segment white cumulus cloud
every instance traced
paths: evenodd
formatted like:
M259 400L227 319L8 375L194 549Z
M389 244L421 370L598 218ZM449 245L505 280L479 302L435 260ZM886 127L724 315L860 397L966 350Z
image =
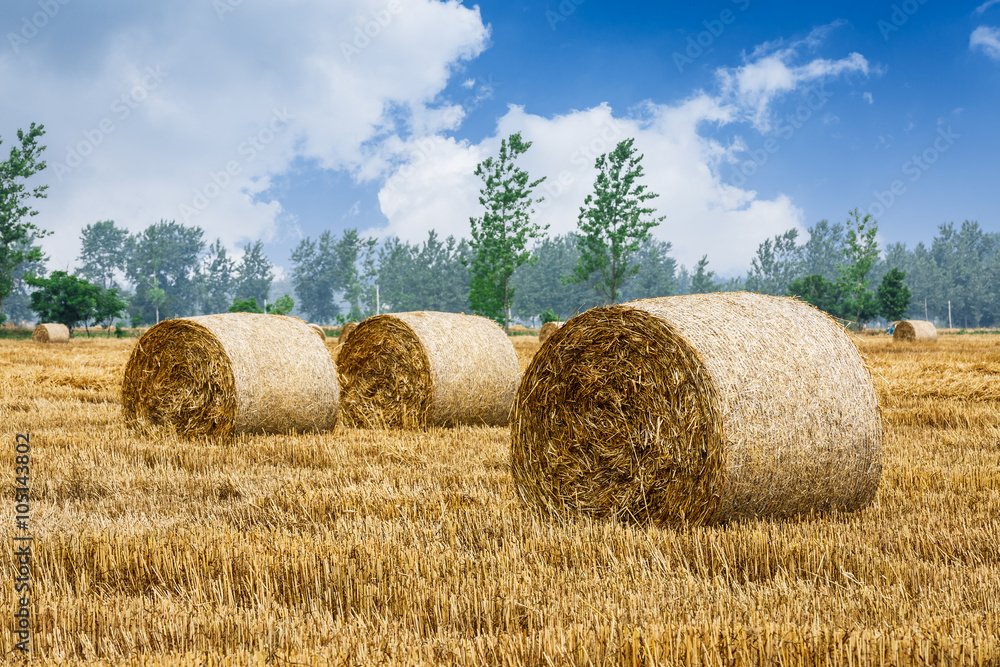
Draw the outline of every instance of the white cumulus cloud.
M970 49L981 49L986 55L995 60L1000 60L1000 29L986 26L980 26L973 31L970 37Z

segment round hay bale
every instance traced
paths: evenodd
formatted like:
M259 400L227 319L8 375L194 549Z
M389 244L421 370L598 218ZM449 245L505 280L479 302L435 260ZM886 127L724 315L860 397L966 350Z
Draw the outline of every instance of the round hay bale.
M319 325L314 323L310 323L309 327L316 331L325 345L325 343L327 338L325 330Z
M32 334L32 340L41 343L66 342L70 341L70 331L66 325L57 323L42 323L37 325Z
M334 362L311 328L298 317L244 313L229 313L163 321L150 329L139 339L125 368L122 395L123 412L128 425L141 430L165 426L187 436L203 435L227 437L239 433L279 433L333 429L337 420L339 389Z
M461 424L506 425L510 410L519 379L519 363L512 344L502 329L489 319L470 315L425 311L374 316L363 321L340 351L338 361L342 395L342 418L347 425L366 428L415 428Z
M342 326L338 334L338 344L343 345L358 326L358 323L351 321Z
M552 513L591 515L659 525L714 523L752 517L783 517L818 511L859 509L871 502L880 479L883 423L871 374L848 334L826 314L796 299L745 293L720 293L651 299L592 309L566 322L534 356L520 384L512 419L512 471L519 497Z
M929 321L917 320L906 320L898 323L894 328L893 337L894 342L914 342L918 341L933 342L937 342L937 333L935 325Z
M539 334L539 343L543 343L557 330L564 324L564 322L558 321L551 321L544 324L541 328Z

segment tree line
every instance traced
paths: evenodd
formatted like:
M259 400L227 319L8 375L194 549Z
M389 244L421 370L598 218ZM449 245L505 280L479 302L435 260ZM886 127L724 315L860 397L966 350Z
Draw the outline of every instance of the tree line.
M670 243L653 238L652 230L664 220L651 205L657 196L643 182L642 156L629 138L596 159L594 188L581 205L576 232L552 236L534 220L535 188L546 179L532 177L516 163L532 144L516 133L501 141L499 153L479 163L481 215L470 219L470 239L441 238L433 229L424 241L412 243L391 237L380 242L353 229L302 239L291 255L290 294L273 294L274 268L260 241L245 244L241 258L233 258L219 239L207 244L203 229L163 219L134 234L109 219L85 226L75 276L57 270L45 278L46 259L39 243L48 233L33 224L30 200L44 198L46 185L28 189L23 182L45 168L38 142L45 129L33 124L0 165L0 319L26 320L49 315L69 303L85 303L78 323L124 321L139 326L165 318L237 310L291 312L327 325L362 319L376 312L430 310L480 313L507 327L512 319L527 323L566 318L593 305L657 296L739 290L800 297L836 316L862 325L877 319L925 318L946 322L949 310L955 326L1000 326L1000 234L984 232L976 222L942 224L931 244L877 246L877 221L853 211L844 224L823 220L810 227L805 242L794 228L759 244L747 275L721 280L710 268L707 254L690 269L675 262Z

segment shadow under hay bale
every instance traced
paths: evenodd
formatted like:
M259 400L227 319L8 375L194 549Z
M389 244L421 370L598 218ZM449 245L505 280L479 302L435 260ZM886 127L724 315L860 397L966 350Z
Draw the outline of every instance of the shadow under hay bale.
M477 316L423 311L375 316L364 320L352 334L338 356L338 370L341 381L341 415L346 425L365 428L415 428L464 424L503 425L508 423L510 410L519 377L519 364L512 344L502 329L489 319Z
M131 427L141 430L165 426L187 436L228 436L240 433L276 433L329 430L335 427L338 411L339 389L334 361L311 327L295 317L245 313L229 313L163 321L150 329L139 340L125 368L122 396L124 418Z
M338 344L341 345L345 344L348 339L356 329L359 323L351 321L342 326L338 334Z
M870 372L847 333L827 315L796 299L744 293L722 293L652 299L588 310L559 328L533 359L522 380L512 416L512 474L521 499L556 514L580 514L662 525L715 523L752 517L783 517L812 512L857 510L871 502L881 477L882 418Z
M32 340L41 343L55 343L68 342L70 339L70 331L66 325L57 323L42 323L37 325L32 334Z
M932 322L920 320L906 320L898 323L895 327L893 333L893 338L894 342L937 342L937 330Z
M539 334L539 343L543 343L557 330L565 323L561 321L551 321L544 324L541 328Z

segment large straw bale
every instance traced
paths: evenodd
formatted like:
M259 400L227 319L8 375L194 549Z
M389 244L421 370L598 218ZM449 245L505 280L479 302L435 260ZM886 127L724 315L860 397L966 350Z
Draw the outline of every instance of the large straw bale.
M883 423L871 375L849 335L828 316L799 300L745 293L722 293L652 299L593 309L567 321L535 355L520 384L512 419L512 471L519 497L556 514L581 514L666 525L684 522L713 523L758 516L780 517L827 510L852 511L870 503L881 475Z
M58 323L42 323L37 325L32 334L32 340L41 343L56 343L68 342L70 339L70 331L66 325Z
M914 342L918 341L931 342L937 342L937 330L932 322L921 320L906 320L898 323L894 328L893 337L894 342Z
M277 433L333 429L337 420L339 391L334 361L313 330L300 319L288 316L242 313L229 313L163 321L150 329L139 340L127 364L122 387L123 412L128 423L139 430L166 425L185 435L227 436L242 432Z
M348 339L358 326L358 322L351 321L342 326L338 334L338 344L341 345L345 344Z
M519 364L512 344L502 329L489 319L470 315L424 311L375 316L364 320L352 334L338 356L342 395L342 417L346 425L369 428L419 428L424 426L466 424L504 425L508 423L510 410L519 379Z
M561 321L550 321L543 325L539 333L539 343L543 343L557 330L565 323Z

